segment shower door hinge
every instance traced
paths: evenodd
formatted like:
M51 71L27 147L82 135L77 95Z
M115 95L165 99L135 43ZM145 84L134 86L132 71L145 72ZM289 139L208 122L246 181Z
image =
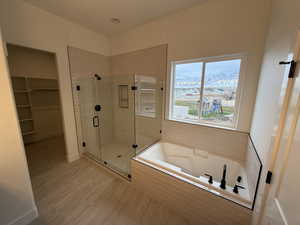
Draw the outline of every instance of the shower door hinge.
M135 91L136 90L138 89L137 86L132 86L131 89Z
M137 144L133 144L132 147L133 148L135 149L139 146Z
M80 85L77 85L76 88L77 91L80 91Z
M290 78L294 78L296 75L297 62L294 60L290 61L283 61L279 62L279 65L286 65L290 64L290 69L288 77Z
M101 78L98 74L94 74L94 75L97 80L101 80Z
M86 143L84 142L82 142L82 147L86 147Z
M270 171L268 171L267 174L266 178L266 182L267 184L271 184L272 178L273 173Z

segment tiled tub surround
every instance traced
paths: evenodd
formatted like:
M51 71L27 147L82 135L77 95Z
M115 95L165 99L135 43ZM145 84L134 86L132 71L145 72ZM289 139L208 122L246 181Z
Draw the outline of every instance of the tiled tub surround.
M160 199L165 203L187 215L191 214L195 221L199 219L206 218L208 224L213 222L217 223L217 218L227 222L223 223L232 225L249 223L255 198L256 188L259 179L261 168L261 164L249 137L247 149L243 149L245 155L244 160L237 161L214 154L209 153L200 149L187 147L180 145L162 141L157 143L150 147L133 159L132 164L132 182L137 188L141 188ZM220 183L222 176L223 166L227 164L227 174L226 178L227 186L225 190L220 188ZM245 189L239 189L238 195L232 191L235 184L245 187ZM208 184L208 179L205 175L206 173L213 176L213 184ZM242 176L242 182L237 182L237 176ZM184 207L187 203L188 208ZM158 190L162 190L160 194Z

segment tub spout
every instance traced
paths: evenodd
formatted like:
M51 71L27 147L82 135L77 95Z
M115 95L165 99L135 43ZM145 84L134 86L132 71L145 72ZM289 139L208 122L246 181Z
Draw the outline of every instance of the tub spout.
M226 177L227 169L227 165L225 164L223 168L223 174L220 186L221 189L226 189Z

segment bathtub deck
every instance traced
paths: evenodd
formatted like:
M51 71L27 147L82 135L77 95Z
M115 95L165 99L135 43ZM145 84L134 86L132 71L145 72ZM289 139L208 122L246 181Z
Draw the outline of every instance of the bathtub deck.
M135 157L136 160L191 184L223 198L225 198L247 208L252 209L253 202L250 196L250 194L247 175L244 167L240 163L227 158L198 149L190 148L183 146L165 142L160 142L155 144L140 154ZM217 178L223 170L223 165L229 166L227 170L226 183L226 190L220 189L220 184L221 180ZM236 183L236 179L239 175L243 178L238 184L246 188L239 190L239 194L233 193L233 188ZM214 179L212 184L208 184L208 178L203 174L210 174Z
M196 224L207 225L215 225L219 224L226 225L249 225L251 220L252 211L244 207L215 195L174 177L157 169L155 169L137 160L133 159L132 162L132 184L137 188L144 191L144 192L162 202L167 206L170 207Z

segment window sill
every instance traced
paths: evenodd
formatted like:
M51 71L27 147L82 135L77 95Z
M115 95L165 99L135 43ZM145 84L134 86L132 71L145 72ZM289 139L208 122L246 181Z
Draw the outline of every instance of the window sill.
M222 126L220 126L212 124L206 123L194 122L190 121L192 122L186 120L182 120L170 119L170 118L166 120L168 121L180 123L192 125L197 126L205 127L209 128L213 128L223 130L236 132L243 133L247 134L247 132L238 130L237 128Z

